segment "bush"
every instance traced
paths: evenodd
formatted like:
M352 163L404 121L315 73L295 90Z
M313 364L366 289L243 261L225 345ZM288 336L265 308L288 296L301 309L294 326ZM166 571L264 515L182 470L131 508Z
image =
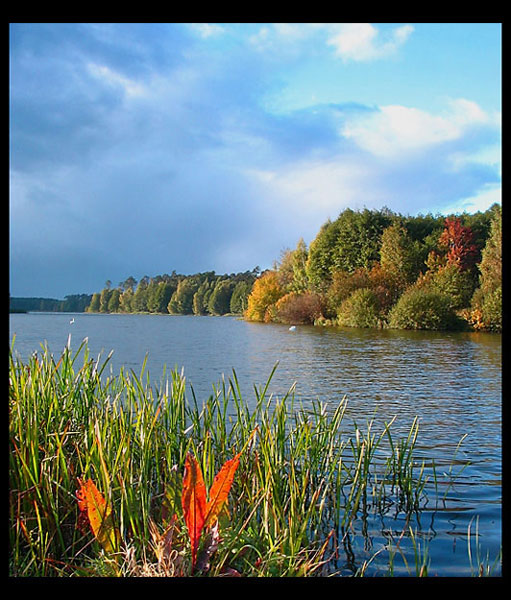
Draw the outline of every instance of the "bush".
M435 291L430 291L413 286L403 294L389 314L389 327L399 329L444 330L461 328L462 321L455 315L450 297Z
M290 292L277 301L275 308L275 320L286 323L305 324L312 324L318 319L323 316L324 303L320 295L308 292L301 294Z
M377 327L379 323L379 305L378 298L374 291L367 288L361 288L354 291L341 305L338 312L338 324L344 326L366 328Z
M425 290L441 294L449 298L451 304L451 308L455 310L468 307L474 290L474 277L469 271L460 269L458 265L449 263L428 273L420 279L418 285Z

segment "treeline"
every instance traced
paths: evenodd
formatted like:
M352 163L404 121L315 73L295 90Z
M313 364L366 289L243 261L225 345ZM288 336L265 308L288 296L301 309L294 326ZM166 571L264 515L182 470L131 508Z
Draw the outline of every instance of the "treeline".
M502 331L502 219L500 206L496 204L484 212L445 217L440 215L403 216L386 209L357 211L345 209L335 221L328 221L322 227L308 249L301 239L294 250L285 249L273 269L263 273L256 281L249 297L245 317L250 320L299 324L307 323L361 327L381 327L443 330L468 328L477 330Z
M107 281L104 289L100 292L93 294L87 312L116 313L138 313L142 312L179 315L209 315L243 314L248 305L248 298L260 269L257 267L251 271L227 275L217 275L214 271L188 275L180 275L175 272L154 277L145 276L138 282L131 276L113 288L111 281Z
M64 300L50 298L28 297L9 297L9 308L10 312L34 312L38 311L43 312L84 312L90 303L92 298L92 294L77 294L65 296Z

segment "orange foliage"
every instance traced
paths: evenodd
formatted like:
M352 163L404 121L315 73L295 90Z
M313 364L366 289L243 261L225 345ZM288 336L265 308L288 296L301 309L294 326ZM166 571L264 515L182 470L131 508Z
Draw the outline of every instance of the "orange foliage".
M227 461L218 472L210 489L208 502L206 494L206 489L199 463L191 454L187 455L185 466L185 476L183 481L182 500L183 513L190 539L192 558L192 573L197 559L197 551L204 528L213 528L216 524L218 517L224 506L233 482L234 475L239 464L240 452L234 458Z
M79 526L82 530L89 525L95 537L107 552L115 552L118 546L119 538L119 531L114 527L111 508L107 503L104 497L91 479L84 481L79 479L79 489L77 492L78 506L80 511Z

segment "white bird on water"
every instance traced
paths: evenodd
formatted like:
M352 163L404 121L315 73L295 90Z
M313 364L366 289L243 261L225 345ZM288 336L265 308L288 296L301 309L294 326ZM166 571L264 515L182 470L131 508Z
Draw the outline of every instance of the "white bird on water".
M73 324L75 320L74 319L73 317L70 321L70 324Z
M296 329L296 325L295 327L294 325L290 327L289 330L290 331L295 331Z

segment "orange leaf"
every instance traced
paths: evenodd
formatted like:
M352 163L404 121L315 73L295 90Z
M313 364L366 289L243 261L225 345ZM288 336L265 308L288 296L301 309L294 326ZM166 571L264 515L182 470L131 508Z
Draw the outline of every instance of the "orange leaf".
M190 454L188 454L185 463L185 475L183 481L182 500L182 504L184 519L187 526L190 540L192 557L192 571L194 569L200 538L205 521L206 507L206 490L201 469L196 459Z
M91 479L84 481L78 479L80 487L77 493L78 504L81 514L81 522L88 520L93 533L96 538L107 552L114 552L116 548L119 536L119 532L114 526L110 507L101 493Z
M215 477L209 493L210 498L206 508L205 526L213 526L226 501L233 482L234 475L239 464L239 459L241 452L232 459L225 462Z

